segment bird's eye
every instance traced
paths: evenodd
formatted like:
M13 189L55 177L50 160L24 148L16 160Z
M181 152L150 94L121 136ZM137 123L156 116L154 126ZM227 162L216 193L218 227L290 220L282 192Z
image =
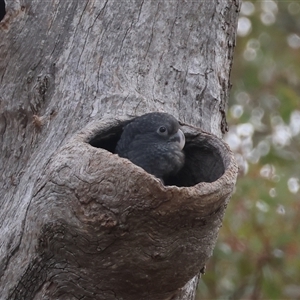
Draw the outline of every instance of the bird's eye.
M159 128L159 132L164 133L166 130L167 129L163 126L162 126Z
M163 135L167 134L167 130L165 126L160 126L158 130L158 133L162 135Z

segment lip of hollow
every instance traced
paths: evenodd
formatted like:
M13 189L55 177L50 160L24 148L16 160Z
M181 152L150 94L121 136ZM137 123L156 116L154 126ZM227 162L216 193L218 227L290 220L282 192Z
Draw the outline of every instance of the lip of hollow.
M169 139L173 142L177 142L179 145L181 151L184 148L185 144L185 138L184 134L181 129L177 129L179 130Z

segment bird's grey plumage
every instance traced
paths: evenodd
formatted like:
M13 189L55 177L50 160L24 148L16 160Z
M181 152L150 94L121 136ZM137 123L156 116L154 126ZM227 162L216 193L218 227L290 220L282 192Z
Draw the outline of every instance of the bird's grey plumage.
M182 167L184 163L184 154L182 150L185 143L185 138L178 122L172 115L165 113L156 113L149 113L136 118L125 127L117 146L115 152L120 156L128 159L148 172L163 180L177 173Z

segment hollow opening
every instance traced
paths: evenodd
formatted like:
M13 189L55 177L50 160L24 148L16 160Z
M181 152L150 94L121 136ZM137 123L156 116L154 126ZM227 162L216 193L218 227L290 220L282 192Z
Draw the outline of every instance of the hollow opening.
M115 127L109 128L108 127L106 132L102 132L94 136L89 142L90 145L97 148L101 148L106 150L114 154L117 143L120 138L123 131L123 124L120 125Z
M0 21L3 19L6 13L6 7L5 2L4 0L0 0Z
M170 177L165 181L165 185L175 185L181 187L189 187L201 182L214 182L224 174L225 170L229 163L229 158L227 154L227 148L222 143L222 141L210 135L200 133L194 136L185 133L186 139L186 143L183 150L185 154L185 163L182 169L174 176ZM124 121L113 127L103 129L92 137L88 142L91 146L104 149L114 154L117 143L121 136L124 126L128 124L131 121Z

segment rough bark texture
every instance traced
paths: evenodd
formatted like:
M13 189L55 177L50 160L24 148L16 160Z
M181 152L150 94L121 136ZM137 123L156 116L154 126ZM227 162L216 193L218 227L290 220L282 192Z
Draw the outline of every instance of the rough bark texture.
M213 141L208 148L217 150L217 161L225 168L217 181L201 183L206 177L194 175L188 180L174 179L177 186L164 186L156 179L139 168L111 153L114 144L122 129L124 119L151 111L166 111L183 121L220 137L227 127L224 112L229 90L229 76L232 60L239 1L137 1L70 1L6 0L6 17L0 22L0 111L1 152L0 161L1 174L0 249L0 294L2 299L193 299L198 274L211 254L226 206L235 181L236 168L229 150L216 138L185 126L191 160L198 163L199 153L203 153L203 141L208 139ZM107 150L95 147L100 145Z

